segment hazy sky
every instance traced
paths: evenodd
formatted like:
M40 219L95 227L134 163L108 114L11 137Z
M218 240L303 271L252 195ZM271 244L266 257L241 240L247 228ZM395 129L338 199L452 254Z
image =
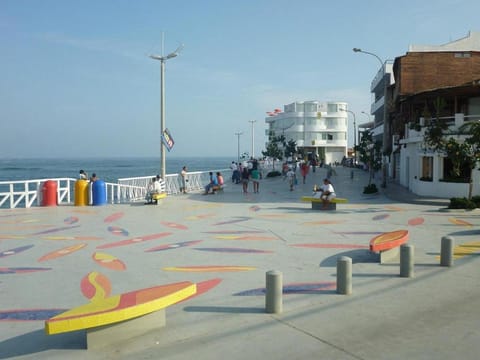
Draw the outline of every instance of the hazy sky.
M159 152L160 114L160 63L149 58L148 54L162 54L161 33L165 33L165 53L171 52L182 42L185 46L179 57L166 62L166 125L175 140L175 146L167 156L237 156L237 132L243 132L240 141L241 152L251 150L251 120L255 120L255 154L264 149L266 112L295 101L311 100L326 101L346 101L357 115L357 124L369 120L362 111L369 112L371 102L370 83L380 64L373 56L352 52L353 46L375 53L382 59L393 59L406 53L409 44L440 45L466 36L469 30L480 31L480 2L476 0L332 1L310 0L185 0L181 1L105 0L0 0L0 158L65 157L157 156Z

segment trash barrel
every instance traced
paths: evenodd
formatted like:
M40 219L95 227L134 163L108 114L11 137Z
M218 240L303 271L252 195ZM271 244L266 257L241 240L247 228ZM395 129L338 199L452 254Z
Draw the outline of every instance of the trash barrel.
M106 185L104 181L100 180L96 180L93 184L92 193L93 199L92 203L94 206L107 204L107 200Z
M76 181L75 186L75 198L74 205L77 206L84 206L88 205L89 201L88 182L87 180L81 179Z
M41 205L44 206L57 206L58 203L57 198L57 182L52 180L48 180L43 183L42 190L42 201Z

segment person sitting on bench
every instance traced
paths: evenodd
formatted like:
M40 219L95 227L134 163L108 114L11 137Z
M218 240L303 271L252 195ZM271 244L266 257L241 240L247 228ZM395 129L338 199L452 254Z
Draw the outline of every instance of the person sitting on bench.
M323 209L329 208L328 207L332 199L336 197L335 191L333 186L328 178L325 178L322 186L319 189L315 184L314 189L313 188L314 193L313 197L322 199L323 205Z
M146 202L146 204L152 204L153 202L153 195L155 194L159 194L161 191L161 187L160 183L157 178L158 177L153 177L147 188L147 193L145 198Z

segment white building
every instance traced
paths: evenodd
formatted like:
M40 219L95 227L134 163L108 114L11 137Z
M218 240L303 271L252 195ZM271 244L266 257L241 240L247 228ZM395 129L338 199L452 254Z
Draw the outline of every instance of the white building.
M267 135L273 134L276 136L284 135L287 142L293 139L297 145L297 149L305 155L310 153L315 155L326 163L341 162L344 156L347 157L347 144L348 120L347 103L343 102L327 102L321 103L317 101L305 101L303 102L295 102L284 106L284 112L277 111L270 114L272 115L266 118L266 123L268 124Z

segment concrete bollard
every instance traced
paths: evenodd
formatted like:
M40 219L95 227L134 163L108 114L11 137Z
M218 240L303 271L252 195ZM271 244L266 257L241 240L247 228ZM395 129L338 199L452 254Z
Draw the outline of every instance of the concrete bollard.
M279 271L271 270L266 273L266 293L265 304L267 313L281 313L283 304L282 299L283 288L282 279L282 273Z
M339 294L348 295L352 294L352 259L349 257L343 256L337 259L337 293Z
M440 265L442 266L446 266L450 267L453 266L454 258L453 260L454 238L449 236L445 236L441 238L441 244Z
M409 244L404 244L400 246L400 277L413 277L414 275L414 246Z

